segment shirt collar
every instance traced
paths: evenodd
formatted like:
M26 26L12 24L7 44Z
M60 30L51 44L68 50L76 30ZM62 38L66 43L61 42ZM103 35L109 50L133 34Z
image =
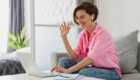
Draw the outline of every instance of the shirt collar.
M88 39L88 33L87 29L84 29L84 33L83 36L85 37L84 42L83 46L84 44L84 50L85 52L88 47L88 41L89 41L90 42L95 33L96 34L99 30L99 26L96 22L96 25L94 31L92 32L89 40Z
M93 35L93 33L97 33L99 31L99 27L98 23L94 23L96 24L95 28L92 33Z
M91 34L92 35L98 32L99 31L99 27L98 23L94 23L96 24L95 28ZM84 32L87 36L88 34L88 32L86 28L85 28Z

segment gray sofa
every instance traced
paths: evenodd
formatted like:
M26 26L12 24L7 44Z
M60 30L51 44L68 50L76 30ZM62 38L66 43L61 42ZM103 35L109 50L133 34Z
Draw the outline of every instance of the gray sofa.
M134 31L128 34L120 36L120 37L113 38L114 41L116 45L116 52L118 53L119 57L119 61L122 75L122 79L120 80L140 80L140 42L138 40L138 30L137 30L135 31ZM51 67L52 67L58 64L58 60L62 57L68 57L67 53L63 52L53 52L51 55Z

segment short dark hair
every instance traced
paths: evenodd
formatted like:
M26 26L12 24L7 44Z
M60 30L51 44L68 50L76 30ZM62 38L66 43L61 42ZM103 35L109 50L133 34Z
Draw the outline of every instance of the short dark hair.
M95 21L97 19L98 13L98 9L97 8L93 3L89 2L81 2L75 9L73 13L73 18L75 23L78 24L75 19L76 15L76 12L79 10L85 10L87 14L91 15L94 14L95 16L96 17L92 20Z

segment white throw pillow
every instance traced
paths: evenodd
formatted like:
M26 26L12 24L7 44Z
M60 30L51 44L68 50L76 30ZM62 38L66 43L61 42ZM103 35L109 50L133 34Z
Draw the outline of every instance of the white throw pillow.
M135 31L134 31L127 35L122 37L116 38L118 39L113 39L116 46L116 52L118 53L119 57L120 66L122 74L130 73L134 73L138 71L135 69L137 64L137 58L138 44L138 37L137 39L138 34L138 30L137 30Z

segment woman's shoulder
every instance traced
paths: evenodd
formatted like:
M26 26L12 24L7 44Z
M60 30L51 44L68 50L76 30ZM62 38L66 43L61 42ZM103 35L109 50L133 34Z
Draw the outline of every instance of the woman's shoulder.
M98 24L98 28L97 35L110 36L111 36L109 32L105 27L101 26Z

